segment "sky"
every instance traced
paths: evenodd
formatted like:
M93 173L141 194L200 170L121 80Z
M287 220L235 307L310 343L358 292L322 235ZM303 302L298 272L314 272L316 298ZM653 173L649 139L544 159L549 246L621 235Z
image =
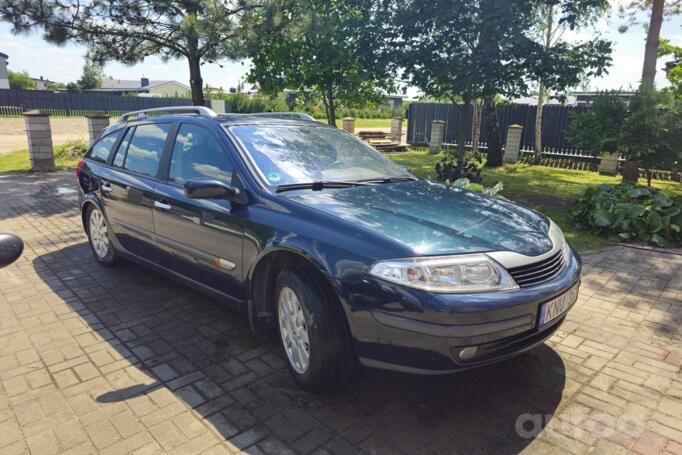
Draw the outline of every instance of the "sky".
M60 47L48 43L43 40L39 31L29 35L12 35L8 24L0 21L0 51L9 56L9 69L15 71L26 70L33 77L43 77L54 81L66 83L80 78L86 47L72 44ZM626 33L619 33L618 28L624 22L615 15L609 19L602 19L595 28L597 33L613 42L613 64L607 76L591 81L590 90L621 89L626 90L637 87L640 78L646 34L642 25L631 26ZM149 57L139 64L130 66L114 62L106 63L104 70L105 74L116 79L138 79L143 76L153 80L176 80L188 85L189 73L186 61L176 60L165 63L155 57ZM226 89L236 86L241 77L249 70L248 61L242 62L224 61L219 64L205 64L202 68L202 74L205 84ZM661 36L670 39L674 44L682 45L682 17L678 16L665 21L662 28ZM595 30L587 30L576 33L566 33L565 38L571 40L586 39L595 34ZM662 71L657 71L656 86L666 86L665 76ZM407 94L413 96L418 92L412 87ZM662 61L658 62L659 70L663 65ZM648 19L642 15L643 21Z

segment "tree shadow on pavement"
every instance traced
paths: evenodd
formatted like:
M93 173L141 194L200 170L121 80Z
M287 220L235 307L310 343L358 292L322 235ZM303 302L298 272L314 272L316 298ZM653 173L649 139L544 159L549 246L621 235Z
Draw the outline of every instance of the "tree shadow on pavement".
M352 378L351 383L341 389L321 394L308 393L297 387L288 373L281 350L274 334L256 335L250 332L246 318L222 305L164 277L127 262L117 268L103 268L93 258L86 242L35 258L33 265L41 279L75 311L86 323L135 368L149 376L147 381L130 382L120 388L105 375L111 389L94 397L100 406L124 402L165 388L181 399L208 422L230 443L248 452L262 450L280 452L287 448L298 453L308 453L321 447L332 453L518 453L534 439L520 437L516 428L529 414L543 417L554 414L566 383L564 365L558 354L545 345L513 359L494 365L445 376L415 376L361 368Z

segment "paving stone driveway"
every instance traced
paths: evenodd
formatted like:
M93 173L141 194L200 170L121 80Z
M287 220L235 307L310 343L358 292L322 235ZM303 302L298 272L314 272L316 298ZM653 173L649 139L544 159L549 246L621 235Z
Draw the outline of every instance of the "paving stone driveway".
M110 270L98 266L91 257L81 225L71 172L48 175L0 175L0 230L20 233L28 244L22 260L0 272L0 453L226 453L464 453L668 453L682 454L682 256L617 247L584 256L585 270L579 301L561 330L545 345L505 363L444 377L418 377L378 371L359 371L347 388L318 396L301 391L291 382L274 336L252 335L244 318L185 287L131 264Z

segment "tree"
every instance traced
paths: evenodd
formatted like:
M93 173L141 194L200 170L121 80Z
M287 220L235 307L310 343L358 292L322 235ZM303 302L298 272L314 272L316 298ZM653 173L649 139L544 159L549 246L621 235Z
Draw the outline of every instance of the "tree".
M658 51L660 40L660 31L664 17L682 13L682 0L630 0L628 3L620 6L620 12L622 17L627 17L629 23L620 28L620 32L625 32L629 26L637 22L637 13L649 11L650 16L647 31L647 35L642 73L641 87L649 91L654 89Z
M202 87L201 65L206 62L213 62L219 59L236 59L242 56L242 44L245 32L242 21L243 17L255 8L265 8L270 0L90 0L84 4L59 0L0 0L0 18L11 23L14 33L24 33L40 27L47 41L58 44L71 40L88 46L94 59L101 62L110 59L130 64L136 63L151 55L159 55L163 60L184 58L188 62L193 105L205 105Z
M628 112L627 105L616 91L600 92L586 112L578 114L572 113L568 127L565 132L565 137L571 145L584 149L591 150L597 154L604 152L613 153L617 152L620 148L619 146L622 126L625 121Z
M80 91L83 91L101 88L102 80L104 77L103 65L87 60L83 67L83 71L81 77L77 82Z
M80 91L79 88L78 84L75 82L70 82L66 84L66 88L67 92L72 93L77 93Z
M665 72L666 70L666 76L671 85L671 89L678 98L682 101L682 46L676 46L671 44L669 40L662 39L660 42L660 46L658 52L658 56L670 56L673 58L666 63Z
M462 98L465 106L475 99L481 99L488 132L488 148L487 167L502 165L502 154L496 100L497 95L513 98L528 94L533 81L543 80L548 87L576 86L582 74L600 74L610 62L610 43L598 39L573 45L561 43L548 48L534 39L532 31L537 22L536 13L539 8L557 4L557 0L436 0L429 2L417 0L398 0L394 22L397 30L394 42L401 52L405 74L411 83L434 97ZM586 5L603 4L602 0L564 0L555 11L555 22L574 29L580 19L577 12ZM458 129L459 161L463 161L466 127L460 124ZM464 108L467 117L462 120L467 122L469 108Z
M542 43L546 51L550 51L556 46L565 46L569 49L573 48L573 55L578 58L584 56L586 48L593 50L600 44L597 37L587 43L570 44L562 40L564 33L570 28L588 27L594 25L595 21L610 9L608 0L596 1L591 0L568 2L559 0L555 3L551 2L539 6L536 11L537 25L534 31L537 40ZM603 72L607 62L601 62L595 65L590 65L590 60L582 61L573 61L576 71L567 78L560 80L552 87L548 87L548 80L541 78L538 82L538 97L535 121L535 154L534 163L539 163L542 158L542 117L546 91L553 90L561 92L570 87L566 85L574 86L590 77L598 76ZM573 9L574 20L569 24L566 20L560 22L558 16L562 9L569 6ZM592 56L599 56L598 52ZM577 79L582 77L582 81Z
M652 171L655 167L667 169L682 159L682 154L679 145L682 140L682 116L678 110L664 105L665 101L661 93L654 90L648 90L643 87L631 99L628 108L628 115L622 126L620 144L624 155L627 160L637 163L644 168L648 186L651 186Z
M20 72L16 72L9 70L8 73L10 88L16 89L31 90L36 89L37 83L29 75L25 70Z
M252 67L247 77L248 82L257 84L262 92L272 95L284 89L303 91L313 89L322 100L328 124L335 125L337 104L351 105L379 99L384 92L393 88L393 74L383 47L386 29L378 0L299 0L286 3L281 14L273 19L266 10L257 20L263 30L250 44Z
M636 183L640 166L645 169L648 184L650 184L653 168L668 169L682 160L679 145L682 141L682 117L679 104L671 104L664 96L663 92L649 91L641 88L627 104L614 92L604 92L598 95L594 102L587 111L573 116L565 133L568 141L575 146L593 150L598 153L605 152L620 152L631 165L632 169L623 168L623 181L631 181Z

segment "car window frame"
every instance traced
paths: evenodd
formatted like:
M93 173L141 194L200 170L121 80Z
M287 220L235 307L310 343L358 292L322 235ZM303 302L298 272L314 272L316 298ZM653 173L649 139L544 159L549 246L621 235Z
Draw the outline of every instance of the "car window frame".
M107 162L107 166L117 171L143 178L150 179L160 183L164 180L161 177L165 158L167 154L171 136L174 138L178 128L178 121L172 120L167 120L158 122L152 121L142 121L129 124L126 128L122 128L123 132L116 144L116 149L118 152L118 149L129 129L135 129L139 126L151 124L170 124L171 126L163 145L156 174L152 175L145 174L132 170L126 168L113 165L115 154L111 152ZM127 153L124 162L127 161ZM134 138L134 131L131 140Z
M195 127L203 129L213 137L224 155L228 160L232 166L232 181L228 183L232 186L235 179L235 174L239 171L230 152L225 146L216 133L210 128L197 122L185 121L179 121L176 125L173 135L168 147L168 154L164 156L164 161L162 161L163 171L160 175L159 180L168 185L184 189L184 184L180 184L169 178L172 156L179 131L183 125L191 125Z
M111 155L107 163L108 164L115 169L124 170L125 161L127 158L127 152L130 144L128 143L125 153L124 161L122 166L118 166L114 164L117 155L128 133L132 131L131 135L134 135L134 131L138 125L133 125L135 126L130 126L122 129L123 133L121 137L117 143L115 150Z

